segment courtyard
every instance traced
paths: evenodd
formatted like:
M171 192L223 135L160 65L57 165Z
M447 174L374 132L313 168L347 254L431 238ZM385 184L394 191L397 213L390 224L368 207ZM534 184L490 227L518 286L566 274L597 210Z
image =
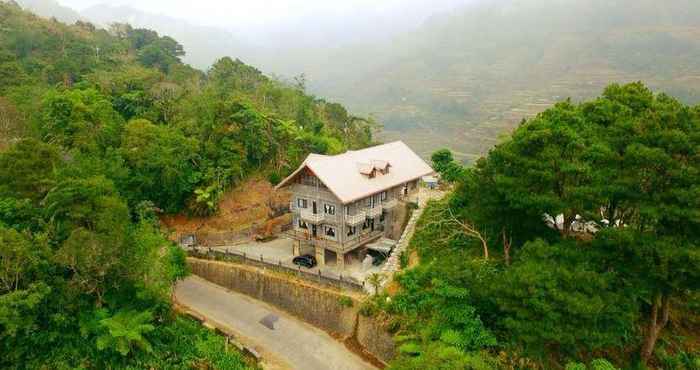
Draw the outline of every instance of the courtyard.
M223 252L226 251L238 254L245 254L246 257L253 259L258 259L271 264L276 264L291 265L294 257L294 240L281 235L272 240L264 242L259 242L251 241L231 246L213 247L210 249ZM312 273L317 273L321 270L321 274L330 275L340 275L353 278L361 282L365 280L368 275L381 272L382 266L364 265L358 256L359 248L358 250L351 253L347 257L344 268L340 268L336 266L336 260L332 252L327 251L325 266L316 266L309 269L302 267L302 270ZM309 254L314 255L314 251L313 247L307 246L302 246L301 250L301 254Z

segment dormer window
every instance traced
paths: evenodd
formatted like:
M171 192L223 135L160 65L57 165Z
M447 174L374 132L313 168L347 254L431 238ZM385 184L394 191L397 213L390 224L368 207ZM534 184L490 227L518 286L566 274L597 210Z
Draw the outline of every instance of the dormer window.
M383 175L388 174L391 166L388 161L380 160L372 160L371 163L357 163L358 171L369 178L373 178L379 175Z

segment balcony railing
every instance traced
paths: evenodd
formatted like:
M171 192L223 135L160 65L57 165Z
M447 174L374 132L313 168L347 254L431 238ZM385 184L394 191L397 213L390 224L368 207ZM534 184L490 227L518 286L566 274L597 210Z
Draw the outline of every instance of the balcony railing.
M383 209L388 210L392 209L396 207L398 203L398 200L396 199L393 199L385 201L382 204Z
M338 241L327 238L319 233L316 237L312 236L309 230L292 229L284 232L288 237L308 243L311 245L320 247L329 248L340 252L348 251L375 240L384 235L383 228L368 232L362 232L355 238L342 243Z
M312 210L306 209L300 209L299 212L300 216L304 221L316 224L322 223L324 220L324 214L322 213L313 213Z
M363 211L359 211L357 214L353 215L346 215L346 223L351 226L355 226L360 224L364 222L366 219L366 213Z
M380 216L382 213L383 209L381 205L377 205L377 206L371 208L367 208L366 213L367 217L370 218L374 218Z

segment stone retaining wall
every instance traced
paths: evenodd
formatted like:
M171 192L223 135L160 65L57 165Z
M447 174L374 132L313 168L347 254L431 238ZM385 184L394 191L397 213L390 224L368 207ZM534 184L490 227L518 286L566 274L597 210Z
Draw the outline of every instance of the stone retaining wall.
M327 331L345 337L352 336L359 303L356 299L342 293L305 284L280 275L241 265L192 258L188 258L188 263L193 273L211 282L224 287L250 296L273 305L303 320ZM340 301L352 300L352 307L348 307Z
M374 357L385 363L389 363L395 356L395 344L392 335L386 331L382 325L375 318L363 316L361 313L358 318L358 325L356 335L357 342L364 348L368 350Z
M395 350L392 336L374 319L358 314L361 302L356 295L347 294L303 281L299 281L290 276L267 270L244 265L188 257L187 261L192 273L218 285L247 295L270 304L332 334L344 340L355 338L367 353L382 362L387 363L393 358Z

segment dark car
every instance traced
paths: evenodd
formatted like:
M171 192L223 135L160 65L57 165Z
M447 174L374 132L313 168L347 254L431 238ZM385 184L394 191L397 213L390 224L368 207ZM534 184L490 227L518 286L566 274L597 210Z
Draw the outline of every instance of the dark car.
M367 251L369 255L373 257L373 263L372 261L373 266L379 266L384 263L388 256L384 253L370 249L370 250Z
M317 262L314 256L307 254L308 255L304 255L298 256L293 259L293 263L297 265L302 266L307 268L311 268L317 265Z

